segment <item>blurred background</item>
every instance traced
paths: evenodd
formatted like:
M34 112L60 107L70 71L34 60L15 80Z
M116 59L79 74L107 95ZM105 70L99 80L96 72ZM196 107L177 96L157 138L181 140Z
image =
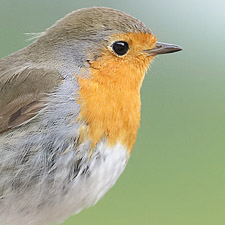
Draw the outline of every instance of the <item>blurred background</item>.
M68 13L79 8L95 6L104 6L116 8L126 12L141 20L150 28L160 41L177 44L183 47L185 51L174 54L161 56L156 59L147 74L142 89L142 113L141 124L132 156L125 171L116 184L95 207L83 211L67 220L64 225L78 224L83 225L138 225L225 225L225 61L225 1L219 0L210 1L206 0L156 0L119 0L110 1L92 0L37 0L0 0L0 57L3 57L29 44L24 33L41 32Z

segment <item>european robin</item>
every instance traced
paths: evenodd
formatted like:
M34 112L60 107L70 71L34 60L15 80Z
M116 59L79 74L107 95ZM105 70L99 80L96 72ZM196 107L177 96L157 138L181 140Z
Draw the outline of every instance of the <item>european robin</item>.
M78 213L82 209L93 205L112 187L124 169L130 156L138 130L140 119L140 89L146 70L155 55L180 51L181 47L175 45L160 43L148 28L140 21L120 11L108 8L95 7L72 12L42 33L31 45L0 60L0 223L12 225L42 225L57 222L61 222L74 213Z

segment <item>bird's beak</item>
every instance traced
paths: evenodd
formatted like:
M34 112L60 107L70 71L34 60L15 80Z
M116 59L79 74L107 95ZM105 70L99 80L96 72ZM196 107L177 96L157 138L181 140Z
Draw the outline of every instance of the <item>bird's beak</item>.
M143 51L146 53L150 56L155 56L155 55L171 53L183 50L180 46L172 44L169 44L160 42L156 42L156 46L155 47L151 49L145 50Z

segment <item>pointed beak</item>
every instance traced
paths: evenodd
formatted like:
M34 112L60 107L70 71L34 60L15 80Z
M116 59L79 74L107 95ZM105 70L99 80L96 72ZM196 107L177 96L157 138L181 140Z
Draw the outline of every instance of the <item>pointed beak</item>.
M164 54L171 53L183 50L180 46L172 44L163 43L161 42L157 42L155 48L150 49L146 50L143 51L146 53L150 56L156 56L154 55Z

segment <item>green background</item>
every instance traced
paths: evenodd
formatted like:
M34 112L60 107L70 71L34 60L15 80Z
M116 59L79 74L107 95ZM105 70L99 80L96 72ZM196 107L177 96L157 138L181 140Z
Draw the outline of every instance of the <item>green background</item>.
M133 153L126 169L113 189L94 207L83 211L67 220L64 225L78 224L83 225L138 225L225 225L225 100L225 1L221 0L169 0L140 0L136 1L128 0L99 1L51 0L0 0L0 58L25 46L29 43L23 33L30 32L41 32L67 13L82 7L105 6L116 8L124 11L138 18L151 28L160 41L175 43L183 47L185 51L174 54L161 56L155 60L146 76L142 89L142 114L141 125Z

